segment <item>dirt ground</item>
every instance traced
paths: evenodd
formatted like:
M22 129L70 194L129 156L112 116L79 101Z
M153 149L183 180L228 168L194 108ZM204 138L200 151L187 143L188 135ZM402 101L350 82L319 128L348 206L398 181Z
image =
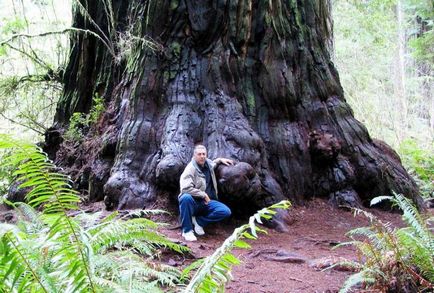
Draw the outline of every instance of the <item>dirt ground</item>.
M348 247L333 249L336 244L350 240L344 234L354 228L368 225L369 221L362 215L355 217L352 212L331 207L325 200L314 200L304 207L290 208L292 222L287 233L280 233L274 230L267 229L268 234L262 234L257 241L249 241L252 246L251 250L235 250L235 254L243 262L232 270L233 280L226 285L226 292L242 293L260 292L337 292L347 278L352 272L333 269L324 271L322 268L343 258L354 260L358 259L355 249ZM207 234L199 238L197 242L183 242L179 229L166 229L162 231L166 235L187 245L192 249L194 257L199 258L212 254L232 232L234 228L244 223L236 220L205 228ZM368 210L385 222L390 222L395 226L402 226L401 215L375 210ZM173 255L166 262L182 268L193 260ZM176 225L176 221L170 224Z
M334 245L350 240L344 234L354 228L368 225L370 221L361 215L354 217L352 212L332 207L324 200L317 199L302 207L290 207L290 223L288 232L282 233L269 229L267 234L261 234L256 241L248 241L252 247L249 251L238 249L233 252L243 262L232 270L233 280L226 285L226 292L232 293L280 292L337 292L347 278L353 272L346 270L323 270L324 267L341 259L358 260L356 250L347 246L333 250ZM182 269L197 259L211 255L236 228L247 221L233 219L205 228L206 235L199 237L198 242L185 242L181 236L176 210L172 215L153 220L170 224L160 231L174 241L189 246L192 251L192 255L180 255L172 253L163 253L160 257L160 261ZM389 222L394 226L402 226L401 215L372 209L368 210L384 222ZM0 221L13 222L14 215L12 211L0 208ZM103 203L99 202L82 208L90 212L104 209Z

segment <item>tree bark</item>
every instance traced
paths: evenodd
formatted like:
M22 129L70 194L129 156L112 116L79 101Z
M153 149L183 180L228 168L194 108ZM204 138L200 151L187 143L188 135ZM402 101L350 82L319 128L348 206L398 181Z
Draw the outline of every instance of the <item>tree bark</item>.
M65 128L73 112L88 112L92 104L92 97L97 93L104 97L109 109L74 152L87 159L64 160L67 156L59 150L56 161L65 166L77 166L90 169L88 179L91 199L100 199L103 193L107 208L147 208L161 195L177 196L179 176L192 156L193 146L198 143L206 144L210 158L223 157L231 158L240 163L233 167L219 167L218 172L221 197L233 206L254 209L265 206L287 198L298 204L311 197L327 197L337 204L352 205L366 204L375 196L399 192L421 204L416 185L401 165L399 158L393 150L383 142L372 140L364 126L353 117L352 111L345 101L338 75L329 55L331 34L329 1L304 1L216 0L202 1L184 0L176 1L114 0L107 6L108 1L92 1L80 0L90 17L77 10L74 14L74 25L94 32L100 36L98 40L91 34L72 37L71 58L65 74L65 95L58 105L55 126L59 129ZM153 49L143 40L154 40ZM100 40L110 40L108 45Z

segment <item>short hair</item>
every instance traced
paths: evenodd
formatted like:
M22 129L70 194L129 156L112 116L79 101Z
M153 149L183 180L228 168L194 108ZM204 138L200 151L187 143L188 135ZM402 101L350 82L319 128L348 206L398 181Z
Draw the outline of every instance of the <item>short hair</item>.
M194 147L194 153L195 155L198 149L199 151L199 149L207 151L206 147L203 145L199 145L201 144L197 145Z

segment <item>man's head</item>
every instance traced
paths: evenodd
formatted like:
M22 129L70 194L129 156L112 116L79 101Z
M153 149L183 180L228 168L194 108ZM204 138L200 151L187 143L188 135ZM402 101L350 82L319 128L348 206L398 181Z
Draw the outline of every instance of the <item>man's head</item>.
M195 145L193 157L194 159L197 163L198 164L202 166L204 165L207 158L207 150L205 146L201 145Z

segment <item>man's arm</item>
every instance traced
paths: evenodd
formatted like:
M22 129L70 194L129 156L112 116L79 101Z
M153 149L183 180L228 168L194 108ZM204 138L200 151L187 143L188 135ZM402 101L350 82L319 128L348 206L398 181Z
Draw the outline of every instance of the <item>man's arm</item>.
M215 167L219 165L219 164L223 164L228 166L230 165L234 165L234 161L230 159L224 158L217 158L213 160L213 162Z

